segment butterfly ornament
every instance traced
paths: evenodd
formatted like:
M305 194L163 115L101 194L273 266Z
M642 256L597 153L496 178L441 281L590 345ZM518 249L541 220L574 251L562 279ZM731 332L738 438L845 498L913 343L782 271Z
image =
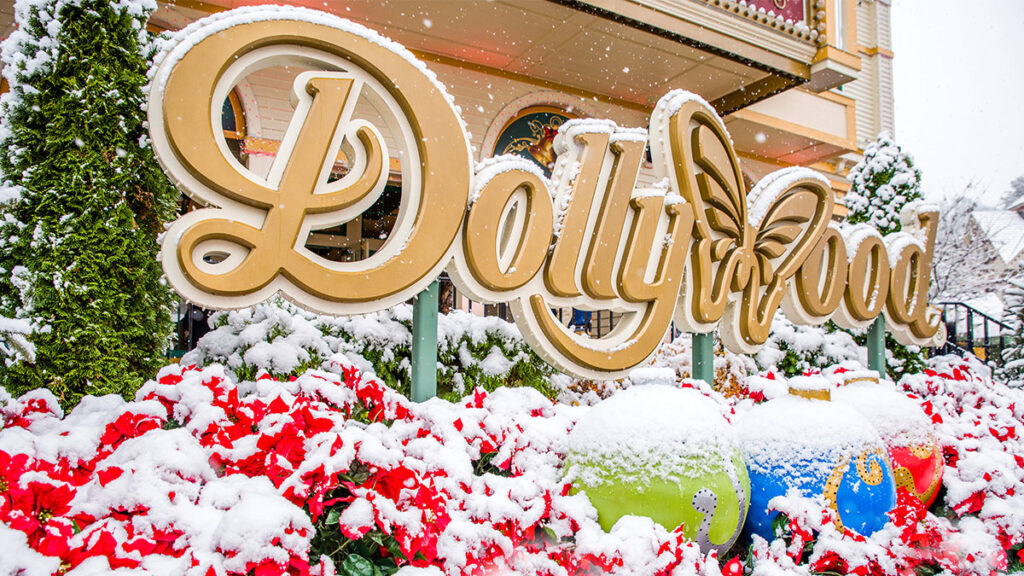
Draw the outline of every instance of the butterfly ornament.
M657 168L667 176L673 189L694 207L693 239L675 317L678 329L706 334L719 326L719 334L726 347L736 352L755 353L767 339L772 320L786 293L788 284L828 230L836 201L828 181L808 168L786 168L768 175L748 194L731 139L720 116L699 96L676 90L665 96L656 108L651 125L659 130L651 139L654 157L668 162Z

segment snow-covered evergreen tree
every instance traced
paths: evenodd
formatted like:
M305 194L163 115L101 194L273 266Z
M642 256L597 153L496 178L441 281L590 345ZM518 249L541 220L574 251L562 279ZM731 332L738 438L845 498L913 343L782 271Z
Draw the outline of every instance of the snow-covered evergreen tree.
M1016 280L1010 282L1004 293L1004 314L1003 321L1013 329L1013 333L1009 337L1008 347L1003 350L1003 365L998 374L1002 380L1013 385L1021 385L1024 380L1024 280Z
M851 189L844 200L849 210L848 221L853 224L865 222L877 227L884 236L900 230L899 214L903 207L911 201L921 198L920 185L920 171L914 167L912 159L896 144L888 133L883 132L865 150L863 159L850 170Z
M847 220L852 224L867 223L876 227L884 236L901 230L900 213L908 203L921 198L920 185L921 175L910 157L893 140L890 134L883 132L865 150L863 159L850 170L851 189L844 199L848 211ZM887 331L886 338L888 375L894 380L906 373L920 372L925 366L925 356L917 346L908 347L901 345ZM857 340L863 344L863 335Z
M17 362L0 371L0 381L13 394L47 385L69 406L84 394L131 393L135 385L154 374L171 329L170 293L160 282L161 271L155 257L162 220L171 215L177 194L160 170L147 144L144 127L143 93L150 47L145 22L156 6L155 0L17 0L14 7L18 28L1 46L10 91L0 103L0 315L30 321L32 328L29 338L36 351L35 363Z

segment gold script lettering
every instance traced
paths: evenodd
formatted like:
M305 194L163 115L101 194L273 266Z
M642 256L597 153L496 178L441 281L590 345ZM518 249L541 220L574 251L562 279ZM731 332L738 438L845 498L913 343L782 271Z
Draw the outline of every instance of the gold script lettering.
M157 156L173 179L192 197L212 207L194 212L174 223L162 248L162 260L173 286L191 300L212 308L251 305L280 290L304 306L330 313L360 313L408 299L432 281L442 267L459 232L471 179L468 143L460 119L436 83L410 59L369 38L328 25L282 19L240 23L172 52L163 60L151 98L150 120ZM265 182L249 174L221 151L215 135L221 131L209 110L220 105L221 86L232 87L231 64L260 55L268 61L290 61L300 56L317 60L327 71L304 73L297 78L294 91L299 103L270 177ZM314 217L335 225L356 217L378 197L387 177L388 153L375 126L351 118L360 92L373 89L390 107L398 122L409 127L402 175L419 184L403 190L403 201L413 205L380 256L356 263L331 263L302 248ZM328 172L340 146L351 152L353 177L328 184ZM219 262L208 257L220 253L228 256Z
M671 91L655 106L648 131L622 128L607 120L573 120L563 125L554 142L558 157L550 179L521 157L490 158L472 171L468 134L442 87L406 52L353 23L285 9L259 18L243 14L230 26L216 20L193 29L189 42L167 45L150 87L149 122L154 149L164 169L184 192L205 206L176 220L163 239L161 258L170 283L186 298L213 309L249 306L279 292L307 308L334 314L364 313L386 308L413 297L446 268L460 290L479 302L509 304L526 340L550 363L578 377L619 378L654 354L674 318L679 329L705 333L717 330L727 349L754 353L768 338L772 320L780 306L793 322L816 325L832 318L843 327L863 329L883 313L894 336L905 344L933 344L945 338L938 311L926 302L938 214L918 203L901 214L904 231L884 238L873 227L831 224L835 200L827 180L809 169L787 168L768 175L748 192L725 124L708 103L688 92ZM216 118L226 93L250 70L295 62L306 68L292 85L297 107L269 175L256 176L229 154ZM390 237L379 252L362 261L341 263L322 259L304 248L309 232L350 221L375 203L389 178L402 185L402 203ZM613 311L619 322L602 338L573 333L551 311L567 307ZM636 188L646 146L650 142L656 187ZM378 126L356 114L357 103L369 96L383 121ZM328 179L340 150L348 172L338 181Z

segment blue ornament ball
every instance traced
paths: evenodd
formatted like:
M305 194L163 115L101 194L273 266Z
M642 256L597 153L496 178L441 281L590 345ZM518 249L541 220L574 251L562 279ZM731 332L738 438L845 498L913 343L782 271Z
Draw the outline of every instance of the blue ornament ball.
M873 426L854 409L830 401L830 383L823 377L798 377L790 380L790 393L754 407L736 422L741 451L748 466L751 489L750 507L745 532L773 540L772 524L778 512L769 508L769 502L777 496L783 496L793 490L806 497L820 497L835 515L837 528L852 530L863 535L869 535L882 528L888 521L887 513L896 506L896 491L894 477L884 444Z

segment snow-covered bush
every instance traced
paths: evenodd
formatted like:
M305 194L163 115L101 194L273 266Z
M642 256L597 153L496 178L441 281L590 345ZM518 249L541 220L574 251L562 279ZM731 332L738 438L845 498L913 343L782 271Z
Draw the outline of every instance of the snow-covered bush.
M999 370L999 377L1014 386L1021 386L1024 380L1024 281L1016 280L1009 283L1004 295L1004 314L1003 321L1013 329L1013 333L1008 335L1008 345L1002 352L1003 365Z
M988 369L976 360L969 361L953 356L945 356L930 360L930 367L920 374L906 376L899 383L902 388L920 400L924 409L932 418L939 443L944 446L947 468L943 476L943 503L933 507L941 514L953 519L967 519L975 515L983 524L988 535L999 540L1005 548L1015 550L1017 569L1024 569L1019 552L1024 544L1024 438L1021 434L1024 423L1024 390L1008 387L987 377Z
M787 377L796 376L849 362L861 362L860 348L851 336L845 332L832 330L824 326L817 327L792 324L781 312L774 317L769 337L763 348L753 356L732 353L725 349L720 341L716 342L714 353L714 389L727 396L744 397L747 379L760 373L773 373ZM671 342L662 345L652 359L651 365L655 368L671 368L679 382L692 376L692 351L690 335L683 333ZM606 385L597 396L608 396L611 392ZM633 372L642 372L647 369L640 369Z
M561 391L557 398L559 402L575 405L593 405L627 388L656 384L676 384L688 380L693 386L692 351L691 334L681 333L674 340L662 343L646 366L633 369L625 379L601 381L556 375L553 379L558 382ZM714 349L714 382L705 388L703 382L699 384L704 392L736 396L745 394L744 381L759 370L751 357L730 352L718 341Z
M763 370L775 370L787 376L797 376L814 369L820 369L850 361L860 361L860 348L849 333L826 326L807 326L793 324L780 313L773 319L771 333L765 347L754 356L759 368Z
M183 363L204 366L214 363L225 365L237 381L253 379L262 370L281 378L297 375L310 368L354 365L364 372L378 377L395 389L408 394L412 335L412 308L408 304L365 316L339 317L325 316L305 311L278 297L266 303L241 310L217 313L210 320L213 330L200 339L195 350L185 355ZM500 386L531 386L551 397L559 392L548 380L553 371L525 343L515 325L495 317L480 317L460 310L438 316L438 394L449 399L458 399L478 386L490 391Z
M49 386L67 407L86 394L118 393L128 395L161 365L171 327L169 290L160 283L161 269L155 258L161 221L172 214L178 195L162 173L146 143L142 88L147 81L148 15L157 8L153 0L19 0L13 4L17 27L2 44L3 73L11 89L0 102L0 315L31 322L29 341L35 346L35 363L14 362L0 372L0 378L12 392Z
M750 392L747 388L750 378L762 374L776 374L787 377L801 375L848 363L863 363L861 348L848 333L825 326L816 327L793 324L780 313L774 317L770 335L764 347L754 356L731 353L717 340L714 351L714 380L711 387L717 392L733 398L746 398ZM655 382L680 382L692 377L692 347L690 334L683 333L670 342L663 343L656 352L648 367L634 369L629 378L614 382L597 382L586 380L571 380L559 400L579 404L592 404L611 395L618 390L634 385Z
M886 366L889 379L898 379L908 375L920 373L927 368L926 350L916 346L905 346L895 341L891 334L887 333L886 338L887 349L886 356Z
M930 370L899 382L930 416L947 458L944 487L930 512L903 494L889 524L869 538L837 528L822 500L779 497L779 537L772 541L746 538L723 557L701 555L696 545L645 518L626 517L609 532L602 531L585 492L573 495L563 473L567 437L589 407L554 403L530 388L477 390L458 404L436 399L419 405L351 367L339 374L310 370L291 380L264 376L235 384L223 368L168 366L129 403L115 396L89 397L65 416L53 395L42 389L15 399L0 393L0 573L80 576L129 569L132 574L315 575L393 573L399 576L497 574L580 576L587 574L658 576L821 573L989 575L995 571L1019 570L1024 533L1024 442L1018 433L1024 414L1024 392L987 379L984 368L947 356L933 360ZM720 405L724 414L746 412L754 402L786 393L784 377L771 373L745 380L762 398L728 398L700 382L683 381ZM830 367L822 374L841 381L845 367Z

